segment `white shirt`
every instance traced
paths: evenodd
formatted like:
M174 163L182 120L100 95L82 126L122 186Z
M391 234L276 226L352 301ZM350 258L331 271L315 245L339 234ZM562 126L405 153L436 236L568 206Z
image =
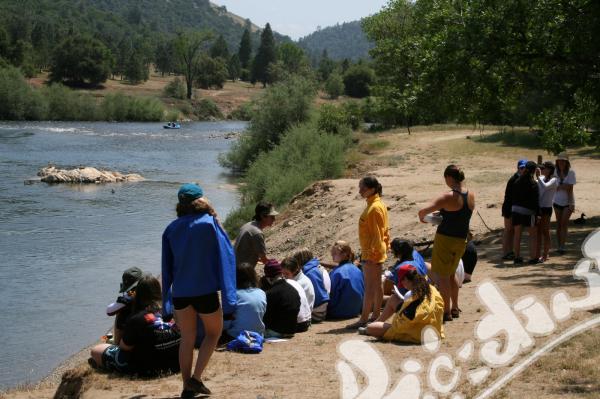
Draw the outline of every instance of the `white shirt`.
M304 291L310 307L310 311L312 312L314 306L315 300L315 293L313 285L310 279L301 271L294 277L294 281L298 282Z
M311 309L305 293L301 285L297 281L290 279L286 279L286 282L290 284L291 286L295 288L300 296L301 301L300 308L297 318L297 323L302 323L311 320Z
M539 206L543 208L551 208L553 204L557 188L560 180L556 177L551 177L549 181L547 182L544 181L544 176L540 176L537 181L539 189Z
M325 268L323 266L319 265L319 269L322 273L323 277L323 281L324 287L328 294L330 294L331 290L331 282L329 274Z
M566 206L570 205L569 202L569 197L567 191L563 190L557 190L554 199L554 203L561 206ZM568 173L565 179L561 182L555 172L555 176L559 180L557 185L567 184L576 185L576 177L575 172L571 169Z

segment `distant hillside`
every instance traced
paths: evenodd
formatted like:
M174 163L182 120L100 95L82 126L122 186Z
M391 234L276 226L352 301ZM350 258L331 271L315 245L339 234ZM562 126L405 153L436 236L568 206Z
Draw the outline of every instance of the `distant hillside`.
M36 48L36 40L54 40L63 37L73 31L86 32L105 41L116 40L124 34L136 33L147 37L162 33L174 33L185 28L202 29L209 29L224 36L231 50L237 50L245 25L249 24L253 33L253 39L258 45L259 37L258 27L241 17L227 12L226 8L215 5L208 0L19 0L0 0L0 14L4 20L0 25L4 25L13 39L22 37L25 41L31 41ZM283 41L292 40L285 36L275 34L276 40Z
M297 43L308 52L313 57L319 57L326 48L329 58L340 60L347 58L355 61L361 58L368 58L368 50L374 46L368 40L361 27L361 21L353 21L321 29L311 34L300 39Z

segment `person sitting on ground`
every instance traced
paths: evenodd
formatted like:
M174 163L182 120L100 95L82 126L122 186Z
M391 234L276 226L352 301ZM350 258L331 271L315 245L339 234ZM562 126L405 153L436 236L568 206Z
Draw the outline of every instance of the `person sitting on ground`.
M513 186L512 199L512 222L514 229L514 242L513 244L515 257L513 261L515 265L523 264L523 259L520 255L522 230L524 227L528 229L529 243L529 251L530 257L529 264L535 264L539 262L535 255L536 251L536 224L540 214L539 207L539 188L534 179L535 172L537 168L537 163L528 160L524 171L520 177L516 180Z
M331 255L334 262L339 265L330 272L331 286L330 298L327 308L327 319L345 319L352 318L360 314L364 297L364 281L362 273L358 267L354 264L354 254L348 243L344 241L337 241L333 246L331 250Z
M390 281L395 281L394 285L395 287L385 303L384 309L383 310L376 322L385 322L395 313L404 302L410 298L412 294L410 290L403 285L402 281L405 275L410 271L417 270L413 264L409 262L402 262L398 267L393 269L392 273L396 276ZM427 276L422 276L427 279Z
M327 305L330 299L329 295L331 287L331 283L329 273L320 265L319 261L308 248L302 248L296 252L293 256L302 267L302 271L306 277L310 280L314 289L315 300L312 312L312 323L320 322L325 319L327 312Z
M255 266L259 260L264 264L268 261L267 252L263 231L266 228L272 226L278 213L271 203L263 202L259 202L255 208L255 214L252 221L245 224L241 227L240 232L236 239L234 246L236 259L237 264L248 263Z
M119 296L115 302L108 305L106 312L108 316L115 316L115 320L113 330L113 336L109 343L116 345L119 345L125 326L127 320L131 314L133 306L133 301L137 284L143 275L142 270L137 267L131 267L124 271L122 277L122 281L120 285Z
M254 264L242 263L236 267L237 305L232 320L228 320L224 321L224 330L221 341L226 342L236 338L242 331L246 330L256 332L262 335L265 333L265 326L263 320L267 305L267 301L265 292L257 287L257 277Z
M127 322L119 345L100 344L91 349L91 363L111 371L129 374L154 375L165 372L179 372L178 352L181 338L178 330L174 328L173 323L164 322L160 313L161 289L159 281L151 275L145 275L139 280L133 302L132 313Z
M266 329L265 334L265 338L292 338L296 330L297 322L301 304L300 294L283 276L280 263L271 259L264 267L265 280L270 287L266 290L266 298L267 304L265 313L263 319Z
M286 279L290 279L296 281L300 285L306 296L311 313L314 308L315 300L315 289L310 279L303 273L301 265L294 256L286 257L281 263L281 266L283 270L283 274Z
M297 290L301 300L300 310L298 314L296 332L304 332L308 330L311 324L312 312L314 301L314 289L310 280L302 273L299 263L292 257L286 257L281 263L283 274L289 284Z
M506 185L503 204L502 205L502 214L504 221L503 240L502 242L503 254L502 260L510 260L514 259L513 245L514 237L514 229L512 223L512 200L513 184L520 176L524 170L527 163L527 159L520 159L517 164L517 171L511 176Z
M437 331L441 338L445 338L443 326L444 303L440 294L436 288L428 283L426 278L418 273L416 269L407 271L402 277L401 284L411 292L411 296L405 300L400 308L394 315L391 323L383 322L374 322L358 330L360 334L378 337L390 341L416 343L421 343L422 330L427 326L431 326Z

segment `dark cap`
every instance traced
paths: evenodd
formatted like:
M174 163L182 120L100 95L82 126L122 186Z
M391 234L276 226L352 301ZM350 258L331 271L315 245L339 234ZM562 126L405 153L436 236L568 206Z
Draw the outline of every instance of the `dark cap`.
M203 192L202 188L198 185L194 183L186 183L181 186L178 192L178 199L180 203L184 204L188 204L197 199L203 197Z
M282 269L281 264L277 260L271 259L272 260L268 260L264 267L264 273L266 277L271 278L276 277L282 274Z
M120 285L120 293L128 292L136 287L140 279L142 278L143 274L141 269L137 267L132 267L126 270L125 270L122 276L122 281Z

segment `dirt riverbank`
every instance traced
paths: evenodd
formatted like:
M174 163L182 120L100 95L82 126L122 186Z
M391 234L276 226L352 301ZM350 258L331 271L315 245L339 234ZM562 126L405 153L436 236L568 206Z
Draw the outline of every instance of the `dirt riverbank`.
M439 351L433 354L416 345L400 345L378 342L345 329L347 321L327 322L313 325L310 330L286 342L268 344L259 356L224 352L215 353L205 374L205 381L218 398L340 398L340 377L336 369L339 344L349 339L357 339L371 343L385 361L389 375L389 390L393 389L402 374L403 361L417 359L423 367L420 375L425 390L434 393L427 380L429 364L440 352L449 354L459 372L457 390L468 398L473 397L533 352L578 323L598 316L599 308L577 311L567 320L556 324L556 329L548 335L531 338L535 342L506 365L493 368L489 377L477 386L466 375L487 366L479 358L480 343L474 336L475 329L487 311L476 291L486 281L492 280L511 304L526 295L533 295L548 308L553 294L563 288L573 299L587 295L586 281L574 279L573 269L582 256L580 248L584 238L600 226L599 182L600 158L596 155L583 155L582 151L572 153L572 164L577 173L575 192L577 207L575 218L583 211L589 218L585 225L572 225L567 255L555 255L545 264L513 267L511 263L500 261L502 220L500 210L505 185L520 158L536 159L538 154L548 156L541 150L516 148L494 143L480 143L466 136L479 136L477 131L454 129L417 129L411 136L399 131L363 136L347 178L316 183L295 198L266 235L270 255L280 258L305 245L323 259L330 262L329 249L334 240L343 239L358 247L357 221L365 203L358 195L358 179L367 172L374 174L384 185L384 201L389 208L391 236L424 241L433 239L434 227L418 222L416 211L446 189L441 175L447 163L456 163L465 169L467 187L476 193L478 212L474 214L471 225L478 241L479 261L472 281L461 289L460 306L463 311L459 319L446 324L446 336ZM579 335L531 365L494 397L591 398L600 390L600 372L596 366L599 359L600 329L596 327ZM176 375L150 380L128 378L89 370L84 353L67 366L80 373L85 398L176 398L181 390L180 376ZM7 398L30 398L53 397L59 381L50 379L35 387L14 390L0 395ZM457 355L468 341L474 343L475 351L467 360L459 361ZM453 376L447 369L438 375L446 384ZM362 390L366 385L366 378L358 378Z

